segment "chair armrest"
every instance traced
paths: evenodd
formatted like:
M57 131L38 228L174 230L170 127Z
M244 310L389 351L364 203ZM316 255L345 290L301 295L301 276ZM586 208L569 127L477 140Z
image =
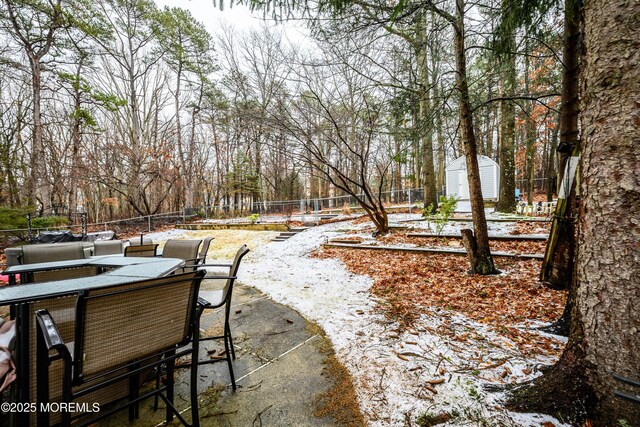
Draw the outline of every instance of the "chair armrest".
M48 351L54 349L60 352L61 349L66 349L64 342L54 321L47 310L38 310L36 313L36 318L39 329L42 334Z
M210 305L210 302L205 299L201 297L198 297L197 305L200 306L206 306Z
M217 264L207 264L209 263L205 264L198 265L198 267L230 267L233 265L229 263Z

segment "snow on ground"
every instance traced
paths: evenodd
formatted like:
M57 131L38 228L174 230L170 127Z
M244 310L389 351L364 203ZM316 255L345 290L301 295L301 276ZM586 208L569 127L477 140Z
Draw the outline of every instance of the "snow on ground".
M188 231L181 229L168 229L168 230L157 232L147 233L143 237L151 239L155 242L165 242L170 239L184 239ZM130 239L133 240L134 238Z
M413 331L399 333L396 326L374 310L375 301L369 291L373 279L349 273L342 262L334 259L311 258L309 254L321 244L338 235L338 230L363 228L368 225L340 222L312 228L283 242L262 245L248 255L238 273L242 281L263 291L277 301L295 308L304 316L318 323L332 340L338 357L352 374L362 411L371 426L404 426L409 416L413 419L424 414L436 415L445 412L453 417L447 425L464 425L485 423L489 425L538 426L548 420L557 426L562 424L550 417L531 414L513 414L500 407L501 393L486 391L482 386L489 383L520 382L538 376L538 366L554 362L543 357L528 358L521 355L514 343L494 333L490 328L459 315L444 316L436 309L423 315ZM396 223L408 214L391 215L391 222ZM489 231L500 232L508 228L500 223L495 229ZM465 336L467 346L459 341L460 335ZM429 385L430 380L438 384Z

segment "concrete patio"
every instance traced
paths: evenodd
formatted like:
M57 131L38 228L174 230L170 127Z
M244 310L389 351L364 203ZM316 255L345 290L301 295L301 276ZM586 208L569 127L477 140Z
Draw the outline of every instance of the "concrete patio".
M198 390L200 405L200 425L210 426L332 426L337 424L331 416L316 417L314 412L318 406L318 396L332 387L333 380L323 373L325 362L331 351L331 344L318 327L308 322L293 309L274 302L258 290L240 283L235 286L230 320L237 356L234 366L237 386L235 393L231 388L226 361L200 366ZM106 425L156 426L162 424L165 411L162 401L158 410L153 412L153 398L141 404L139 419L129 424L126 410L99 424ZM176 374L176 406L182 410L186 419L190 420L188 396L189 386L187 369L179 369ZM203 315L201 328L209 335L221 333L224 312L222 308L207 312ZM219 354L223 347L222 342L208 341L201 346L201 359ZM220 281L203 280L202 290L213 290L220 287ZM181 425L175 419L171 425Z

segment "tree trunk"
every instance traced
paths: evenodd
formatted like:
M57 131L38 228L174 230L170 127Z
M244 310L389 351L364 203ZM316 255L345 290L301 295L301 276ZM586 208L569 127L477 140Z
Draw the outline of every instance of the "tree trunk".
M469 187L469 193L472 211L472 216L477 247L477 263L475 267L475 273L484 274L492 274L496 272L490 250L483 198L481 188L476 142L474 133L473 124L467 80L465 51L464 46L464 0L456 0L456 25L454 25L454 38L456 65L456 84L459 94L460 133L465 154Z
M527 189L527 204L532 207L534 199L535 153L536 132L535 123L532 115L533 113L534 101L525 101L525 136L526 158L525 176ZM529 59L530 46L528 34L525 44L524 74L525 94L530 94L530 74Z
M472 274L478 262L477 250L477 246L476 241L473 235L473 231L470 229L462 229L461 233L463 244L467 253L470 266L469 273Z
M71 136L72 142L72 151L70 177L69 194L69 218L72 222L76 219L70 214L77 213L78 174L80 166L79 157L79 153L81 146L81 124L80 114L82 97L80 81L85 57L81 55L76 70L74 90L73 98L74 102L74 114L72 122Z
M424 207L431 205L437 209L438 202L436 193L435 176L433 157L433 128L431 116L430 83L429 72L427 58L427 38L425 20L424 14L421 18L422 25L419 27L422 31L420 38L420 48L418 49L417 56L419 78L420 100L420 132L422 144L421 151L422 184L424 189Z
M629 425L640 425L640 405L633 405L613 396L613 389L620 386L611 377L615 373L636 378L640 378L640 340L638 336L640 321L637 299L640 294L640 260L638 256L640 205L640 140L638 129L640 122L638 96L640 92L640 47L637 38L629 39L629 35L637 32L640 2L606 2L586 1L584 8L585 29L584 33L585 57L582 78L583 95L582 118L583 140L580 191L581 196L579 253L577 261L578 293L577 307L583 324L583 336L588 379L594 388L599 402L596 420L602 422L625 418Z
M555 150L557 146L558 128L559 127L555 127L552 132L551 140L549 141L548 148L548 154L546 168L546 182L547 202L552 202L553 198L553 195L557 193L554 167L555 165Z
M500 175L500 193L496 208L500 212L510 213L515 211L515 121L515 106L513 102L508 100L504 100L500 102L500 142L499 153ZM513 96L515 92L516 82L516 58L514 53L515 49L515 34L509 36L508 42L501 66L503 75L502 84L502 95L506 97ZM505 0L503 0L503 8L508 7Z
M42 82L41 78L42 68L39 58L29 55L32 74L33 108L33 133L31 153L31 174L30 179L31 183L29 199L32 203L39 199L42 211L43 210L51 207L51 190L47 181L46 155L45 154L43 138L43 127L41 113L41 92Z
M578 155L580 151L580 146L578 136L578 122L579 104L578 89L580 60L579 56L580 48L580 0L565 0L564 40L563 61L564 65L563 74L563 86L561 95L559 156L560 160L558 185L562 180L564 171L567 160L571 154ZM571 283L574 264L574 257L576 242L576 234L574 223L577 211L575 187L570 189L562 215L556 215L550 234L546 250L545 259L550 259L549 263L544 263L540 279L556 289L567 289ZM560 200L557 207L562 208ZM555 233L557 237L552 238Z
M640 50L637 41L628 37L636 32L640 6L639 2L599 2L588 0L584 6L584 58L582 75L582 150L578 255L576 263L575 285L577 290L569 342L560 360L552 370L534 383L539 397L546 396L549 411L561 411L562 415L573 408L557 408L559 396L566 395L568 403L580 403L593 425L640 425L640 406L615 397L614 389L630 389L613 379L613 374L639 379L640 375L640 341L637 336L640 325L637 298L640 293L640 262L638 258L640 203L640 156L638 131L638 105L637 96L640 91ZM549 393L564 384L568 378L583 379L587 387L571 389L559 395Z

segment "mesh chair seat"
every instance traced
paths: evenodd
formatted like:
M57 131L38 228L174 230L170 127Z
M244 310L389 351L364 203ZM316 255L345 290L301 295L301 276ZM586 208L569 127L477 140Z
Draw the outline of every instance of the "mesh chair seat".
M127 240L130 246L135 246L142 245L153 244L153 240L152 239L147 237L143 237L142 240L139 238L134 238Z
M201 291L199 295L198 304L206 309L215 308L222 306L225 302L225 296L223 290L218 290L214 291Z
M206 264L206 259L209 249L211 241L215 238L209 236L203 239L201 248L198 254L199 262L199 264Z
M30 264L63 261L85 258L84 245L80 242L69 242L67 243L28 245L22 246L22 253L21 260L22 264ZM23 282L40 283L44 282L62 280L93 276L98 273L98 268L90 266L82 266L84 267L59 269L35 272L26 275L27 279L22 276Z

